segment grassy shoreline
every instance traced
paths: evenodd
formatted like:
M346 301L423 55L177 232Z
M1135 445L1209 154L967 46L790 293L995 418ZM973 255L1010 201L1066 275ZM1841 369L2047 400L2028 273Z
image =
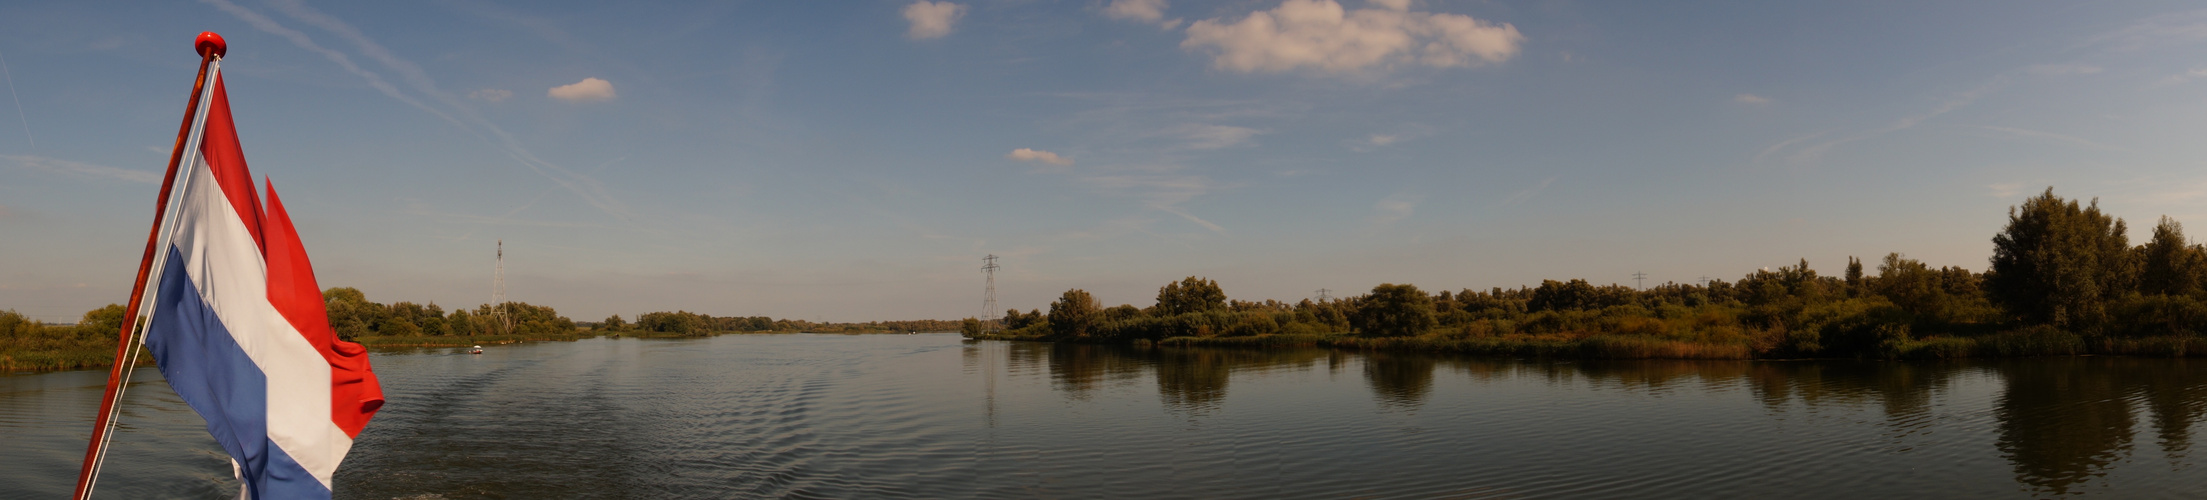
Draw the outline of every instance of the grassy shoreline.
M1579 359L1660 359L1715 360L1794 359L1789 357L1758 356L1753 346L1742 343L1714 343L1612 334L1575 337L1556 335L1520 335L1479 338L1453 338L1433 335L1404 337L1362 337L1346 334L1275 334L1223 337L1170 337L1157 340L1137 339L1130 342L1044 336L998 335L971 336L976 340L990 340L1089 343L1117 343L1148 346L1252 348L1321 348L1364 351L1417 352L1510 357ZM1885 343L1871 359L1901 360L2030 357L2047 356L2114 355L2153 357L2207 357L2207 337L2188 335L2089 339L2065 332L2029 329L1974 337L1950 336Z

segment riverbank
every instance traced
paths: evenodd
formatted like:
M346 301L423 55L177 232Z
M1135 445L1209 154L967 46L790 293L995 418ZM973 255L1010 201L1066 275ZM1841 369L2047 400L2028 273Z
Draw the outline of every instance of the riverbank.
M370 347L463 347L477 345L491 345L538 341L573 341L600 336L588 332L568 333L543 333L500 335L450 336L379 336L357 337L352 341Z
M1766 359L1790 359L1746 343L1703 342L1617 334L1574 336L1565 334L1523 335L1471 338L1430 335L1399 337L1366 337L1339 333L1331 334L1280 334L1204 337L1186 336L1126 341L1086 338L1058 338L1046 335L1027 336L995 334L969 337L982 340L993 340L1188 347L1273 348L1322 348L1365 351L1435 353L1525 358L1731 360ZM1979 336L1947 336L1884 342L1868 357L1884 359L1945 359L2096 355L2113 355L2159 357L2207 357L2207 337L2184 335L2090 339L2071 333L2043 327Z

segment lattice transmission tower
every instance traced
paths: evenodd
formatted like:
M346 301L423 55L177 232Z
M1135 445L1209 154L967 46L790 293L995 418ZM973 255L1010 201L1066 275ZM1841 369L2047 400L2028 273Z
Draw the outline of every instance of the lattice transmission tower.
M1000 268L996 262L997 256L990 254L984 257L984 265L982 269L986 276L986 285L983 304L983 319L986 330L995 331L998 321L997 297L994 285L994 272Z
M511 329L512 318L506 313L506 287L503 277L503 262L502 239L498 239L497 243L496 264L494 273L493 294L491 302L493 321L501 334L508 333Z

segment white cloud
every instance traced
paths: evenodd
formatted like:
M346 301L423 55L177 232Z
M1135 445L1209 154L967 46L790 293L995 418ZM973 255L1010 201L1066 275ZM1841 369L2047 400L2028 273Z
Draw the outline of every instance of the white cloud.
M1007 154L1005 158L1017 161L1037 162L1061 166L1070 166L1075 162L1071 159L1065 158L1053 152L1037 150L1026 148L1018 148Z
M473 99L488 101L493 103L500 102L513 96L513 92L509 90L484 88L470 92L467 96Z
M547 95L553 98L574 102L585 102L611 100L617 96L613 85L602 79L591 77L573 84L554 87L548 90Z
M26 168L56 173L108 178L141 183L157 183L162 179L162 173L149 171L126 169L44 157L25 155L0 155L0 157L13 161Z
M1113 0L1104 10L1105 15L1115 19L1130 20L1151 23L1156 23L1164 29L1172 29L1181 23L1180 19L1165 20L1164 12L1168 7L1167 0Z
M1772 99L1765 97L1747 93L1742 93L1736 95L1733 99L1735 103L1754 105L1764 105L1772 102Z
M1992 196L2000 198L2015 198L2023 192L2024 186L2021 182L2008 182L1991 184L1987 186Z
M1255 129L1235 126L1188 124L1173 129L1172 133L1188 141L1187 149L1220 149L1244 144L1261 131Z
M933 2L926 0L919 0L903 8L902 15L911 23L907 36L912 39L927 39L941 37L950 33L954 23L964 14L965 6L949 2Z
M1365 143L1371 146L1387 146L1402 140L1398 136L1383 134L1372 134Z
M1189 27L1183 49L1213 51L1213 67L1240 72L1279 72L1307 68L1333 73L1348 73L1409 63L1438 67L1466 67L1507 61L1518 53L1524 37L1511 24L1496 24L1459 14L1411 12L1407 1L1374 1L1375 8L1346 10L1334 0L1287 0L1273 10L1253 12L1241 20L1213 19L1198 21Z

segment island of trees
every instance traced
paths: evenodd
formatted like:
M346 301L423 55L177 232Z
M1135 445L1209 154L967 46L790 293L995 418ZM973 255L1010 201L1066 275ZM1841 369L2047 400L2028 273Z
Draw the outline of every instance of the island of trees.
M1669 283L1645 289L1548 279L1536 287L1428 292L1410 284L1380 284L1364 295L1335 300L1295 302L1230 300L1217 282L1195 276L1163 286L1152 307L1103 307L1085 290L1069 289L1045 310L1008 310L1000 326L968 318L960 328L970 338L1179 345L1299 345L1375 349L1408 349L1500 355L1708 359L1847 357L1942 358L2088 354L2207 355L2207 341L2195 336L2207 323L2207 248L2189 242L2178 223L2164 216L2143 245L2129 245L2125 221L2101 212L2095 200L2085 204L2060 198L2050 189L2010 209L2008 225L1993 238L1994 248L1987 271L1931 266L1894 252L1869 265L1851 257L1842 276L1821 276L1806 263L1750 273L1736 281L1713 280L1701 285Z

